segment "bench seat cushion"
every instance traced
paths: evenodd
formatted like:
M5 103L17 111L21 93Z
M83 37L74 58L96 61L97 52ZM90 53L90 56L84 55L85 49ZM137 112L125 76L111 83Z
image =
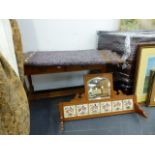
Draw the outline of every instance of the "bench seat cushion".
M115 64L122 63L122 61L121 56L115 53L108 50L81 50L77 51L49 51L31 52L25 53L25 65L34 66L61 66L80 65L95 65L100 64L98 65L104 64L102 65L109 64Z

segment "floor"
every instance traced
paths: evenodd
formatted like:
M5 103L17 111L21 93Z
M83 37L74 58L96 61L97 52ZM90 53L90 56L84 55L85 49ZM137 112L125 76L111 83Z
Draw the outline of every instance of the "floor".
M146 112L148 114L148 118L147 119L135 113L131 114L120 115L114 116L97 118L84 120L66 122L65 125L65 129L62 133L60 130L60 125L58 107L58 103L61 102L65 101L69 101L72 97L65 97L63 98L59 98L42 100L34 101L30 104L31 120L31 135L155 135L155 107L143 107L143 108Z

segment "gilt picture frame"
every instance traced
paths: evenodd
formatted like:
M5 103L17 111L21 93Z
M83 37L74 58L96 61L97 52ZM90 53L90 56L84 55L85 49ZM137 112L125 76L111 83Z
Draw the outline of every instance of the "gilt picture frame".
M142 43L138 45L137 56L136 73L135 82L135 86L134 93L137 97L137 102L140 103L145 103L147 99L149 84L150 73L151 69L155 69L155 43L149 43L151 44L146 43Z

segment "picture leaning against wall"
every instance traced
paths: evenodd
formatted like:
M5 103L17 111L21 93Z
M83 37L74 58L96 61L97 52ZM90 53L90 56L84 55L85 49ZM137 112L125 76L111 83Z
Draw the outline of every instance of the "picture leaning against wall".
M120 24L120 29L121 31L140 30L148 30L155 29L155 19L121 19Z

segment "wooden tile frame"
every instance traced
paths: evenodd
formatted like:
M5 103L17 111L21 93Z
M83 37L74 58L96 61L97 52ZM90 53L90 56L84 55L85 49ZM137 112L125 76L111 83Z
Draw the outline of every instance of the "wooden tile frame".
M144 111L139 107L141 106L137 104L136 100L136 96L132 95L129 96L125 95L117 95L119 96L115 96L115 97L110 99L96 100L89 101L83 98L84 99L73 99L72 101L68 102L64 102L59 104L60 117L61 121L61 130L64 130L64 122L66 121L77 120L93 118L105 116L109 116L123 114L131 113L135 112L140 114L141 115L145 117L147 117L147 116ZM88 115L80 116L78 116L67 118L64 117L64 107L67 106L86 104L88 104L89 107L89 104L94 103L109 102L113 101L122 100L122 103L124 99L125 100L127 99L131 99L133 100L134 108L133 110L123 110L123 109L122 107L122 111L112 112L108 112L97 114L89 114L89 113L88 111Z

